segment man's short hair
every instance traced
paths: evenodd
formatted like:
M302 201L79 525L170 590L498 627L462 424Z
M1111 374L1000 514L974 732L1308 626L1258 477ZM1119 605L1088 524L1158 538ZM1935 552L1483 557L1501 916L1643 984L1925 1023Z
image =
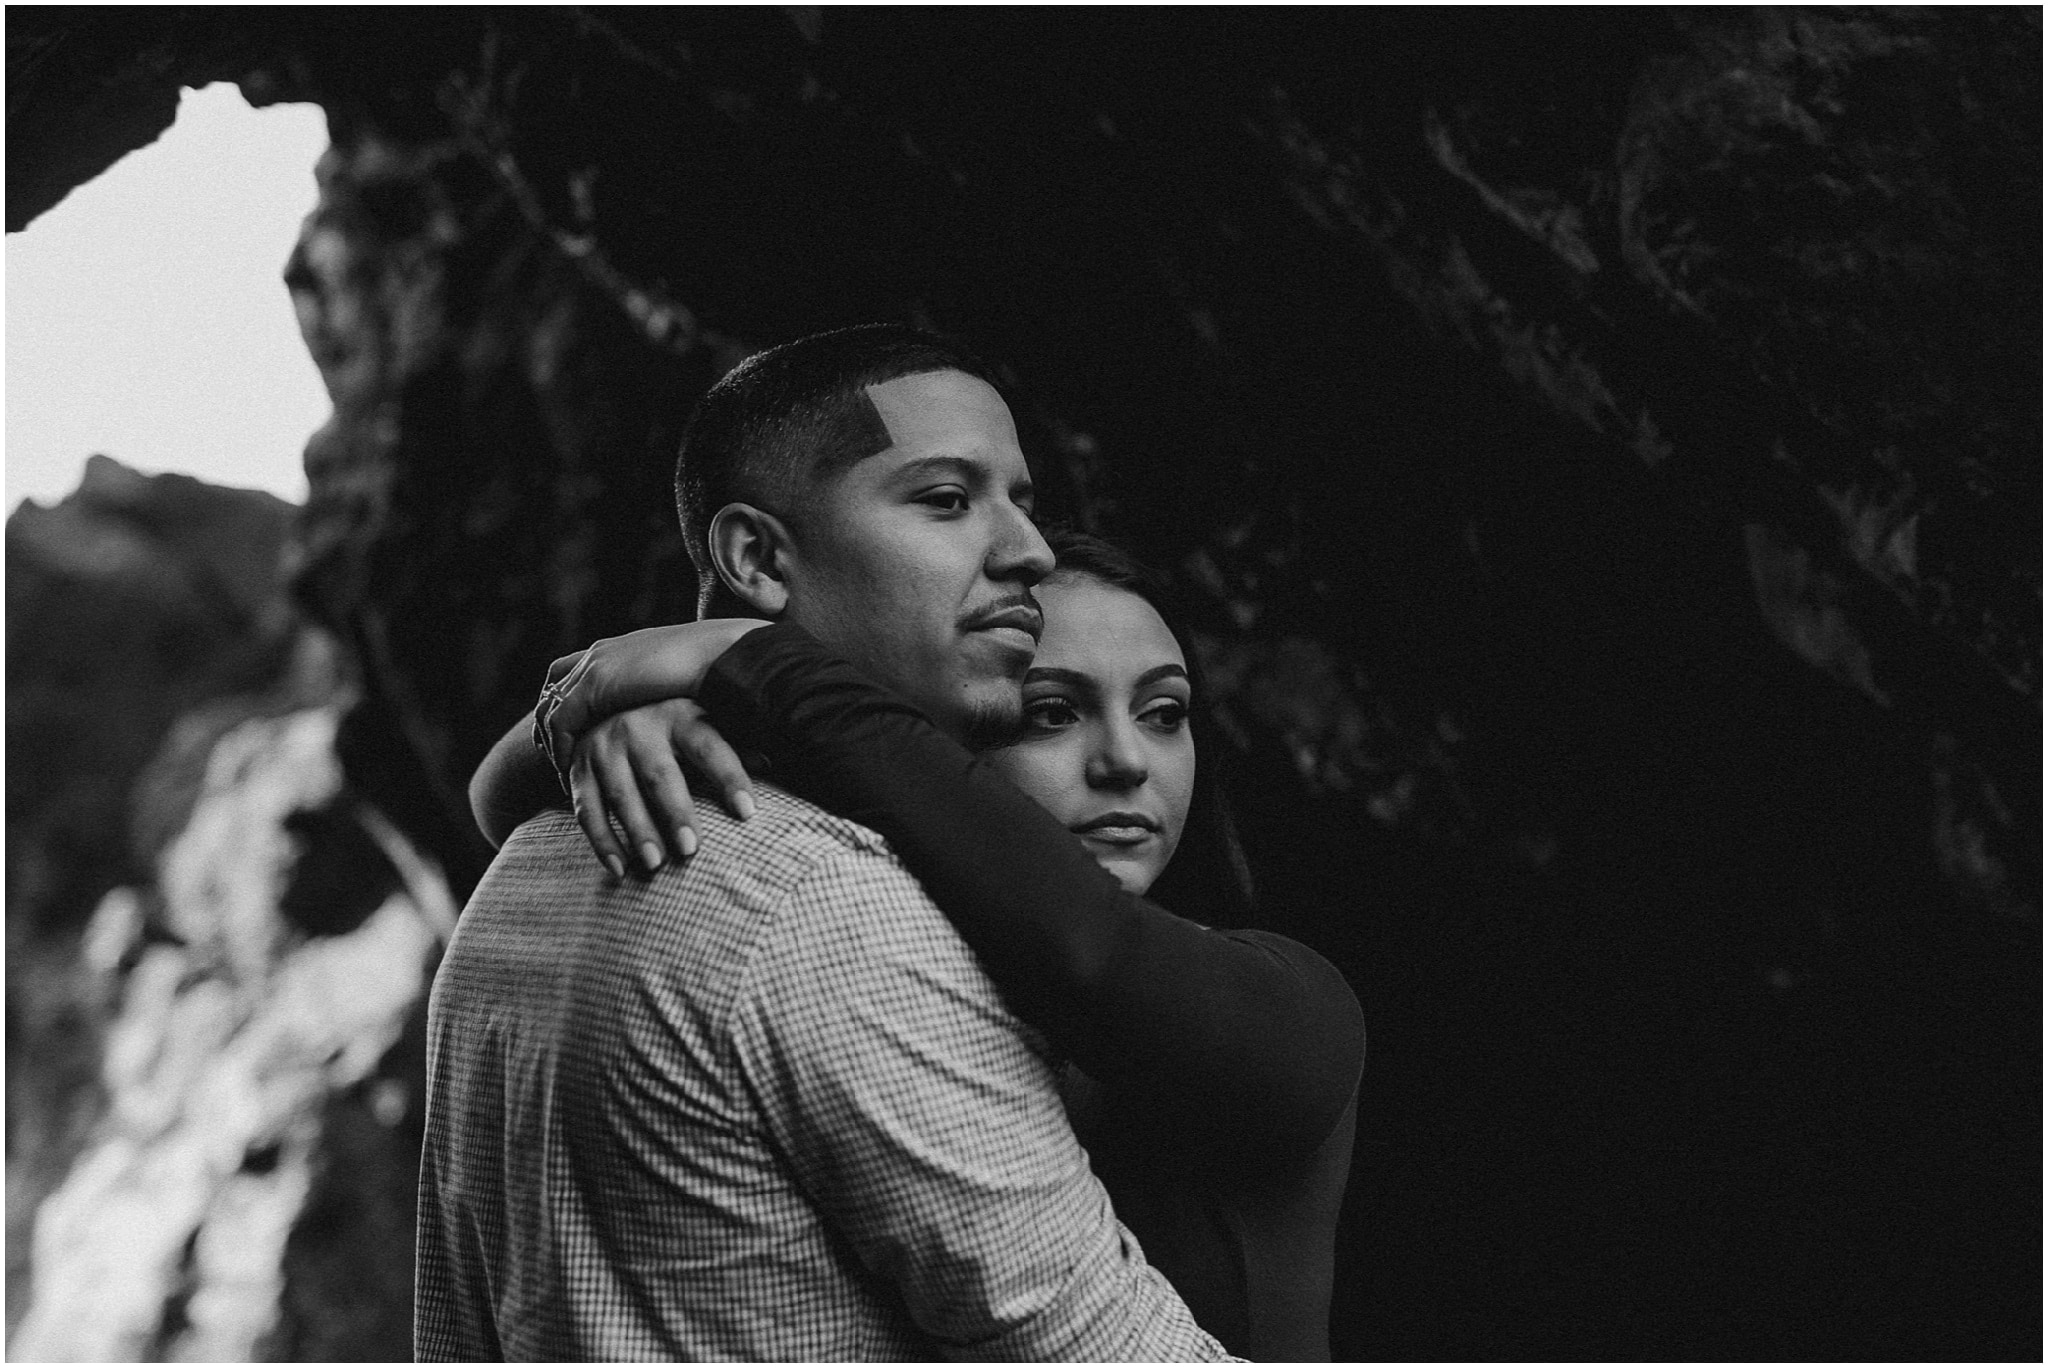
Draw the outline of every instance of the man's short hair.
M887 449L892 437L865 388L904 376L950 370L965 372L1001 389L987 365L957 344L906 324L871 324L817 334L762 351L740 363L705 394L684 432L676 468L675 489L678 516L699 581L699 616L708 617L743 611L723 586L709 555L708 528L715 513L732 502L746 502L788 520L800 521L816 491L860 460Z

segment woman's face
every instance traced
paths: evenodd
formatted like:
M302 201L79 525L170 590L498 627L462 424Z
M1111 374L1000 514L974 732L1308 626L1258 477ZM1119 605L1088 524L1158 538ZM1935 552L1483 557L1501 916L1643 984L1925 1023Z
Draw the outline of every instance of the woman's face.
M1191 700L1184 655L1158 612L1140 596L1086 576L1057 574L1034 590L1044 612L1044 629L1033 664L1024 677L1024 731L1016 743L987 752L986 759L1079 836L1126 889L1142 894L1165 868L1179 841L1190 804L1197 761L1187 719Z

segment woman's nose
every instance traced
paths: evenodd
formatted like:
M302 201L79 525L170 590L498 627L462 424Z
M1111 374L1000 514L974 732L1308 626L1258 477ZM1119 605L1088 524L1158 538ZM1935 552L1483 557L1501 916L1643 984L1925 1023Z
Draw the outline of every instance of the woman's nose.
M1149 775L1142 746L1132 727L1112 724L1105 728L1095 752L1090 761L1090 780L1096 787L1129 788L1143 784Z

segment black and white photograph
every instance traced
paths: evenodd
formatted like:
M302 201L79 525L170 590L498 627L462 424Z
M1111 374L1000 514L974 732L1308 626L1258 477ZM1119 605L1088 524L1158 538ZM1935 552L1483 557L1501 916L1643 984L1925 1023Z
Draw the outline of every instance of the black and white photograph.
M2040 1362L2042 1334L2042 11L2037 6L316 6L8 6L6 26L6 1357L13 1361Z

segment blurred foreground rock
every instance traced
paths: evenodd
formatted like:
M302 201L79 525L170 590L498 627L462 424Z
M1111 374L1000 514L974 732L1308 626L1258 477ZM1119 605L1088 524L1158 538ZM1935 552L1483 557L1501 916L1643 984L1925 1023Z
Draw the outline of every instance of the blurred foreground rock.
M264 493L215 488L183 476L146 477L104 457L92 457L79 489L52 508L25 501L7 523L7 1033L8 1299L10 1325L24 1310L29 1221L40 1199L62 1175L101 1108L99 1048L108 1005L81 965L81 935L108 889L151 879L157 849L183 824L204 758L187 767L183 800L149 804L138 822L134 791L150 761L200 705L257 694L281 688L308 703L333 695L336 666L300 628L285 592L290 505Z
M111 891L88 926L83 950L91 985L119 1004L106 1030L102 1075L107 1110L86 1150L35 1215L33 1300L9 1351L28 1360L255 1360L280 1328L288 1240L320 1178L324 1113L330 1099L368 1082L367 1105L390 1126L417 1100L378 1071L422 999L426 972L456 913L444 883L397 830L368 808L354 812L387 864L348 871L358 883L384 875L394 886L354 928L311 934L290 917L295 870L310 862L292 819L331 808L342 797L342 775L332 747L339 703L243 722L215 742L190 820L163 851L154 888Z
M435 866L389 820L350 794L333 741L356 695L350 667L329 636L300 621L285 592L289 506L269 496L138 474L96 457L79 492L50 510L26 504L9 523L10 827L8 1038L9 1354L20 1359L402 1358L409 1350L410 1191L418 1144L417 1028L435 949L453 923L454 903Z

